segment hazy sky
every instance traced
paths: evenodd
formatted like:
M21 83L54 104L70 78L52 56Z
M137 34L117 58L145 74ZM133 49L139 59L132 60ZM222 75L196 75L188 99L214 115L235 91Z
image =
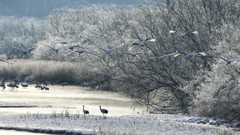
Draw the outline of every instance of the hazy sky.
M72 6L72 3L77 2L83 3L106 4L110 4L125 5L129 5L136 4L143 1L144 0L0 0L0 15L4 15L23 16L27 16L44 17L48 15L54 8L68 7Z

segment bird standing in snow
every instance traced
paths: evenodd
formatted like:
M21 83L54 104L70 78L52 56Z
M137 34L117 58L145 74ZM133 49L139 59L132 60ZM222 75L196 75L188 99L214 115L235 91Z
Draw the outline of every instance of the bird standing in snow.
M83 104L83 113L85 114L89 114L89 111L85 110L84 109L85 106Z
M104 117L104 114L108 114L108 110L104 109L101 109L101 105L99 106L100 108L100 110L103 114Z

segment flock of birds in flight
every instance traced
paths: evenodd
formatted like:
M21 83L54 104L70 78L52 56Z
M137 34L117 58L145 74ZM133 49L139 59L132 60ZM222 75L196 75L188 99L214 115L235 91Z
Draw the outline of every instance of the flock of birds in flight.
M206 56L208 54L216 54L220 52L209 51L203 52L201 52L197 50L196 51L190 52L181 51L181 52L176 51L176 52L161 56L151 57L145 57L148 59L161 59L174 55L174 57L177 57L181 53L185 54L190 57L192 57L196 55ZM83 53L87 53L92 55L96 55L88 51L82 49L73 51L73 50L76 47L80 47L80 45L71 45L67 42L61 42L61 44L67 44L67 46L64 46L59 48L55 48L51 46L47 45L44 44L45 47L49 47L51 49L56 53L61 49L68 47L72 52L69 53L65 56L67 56L74 53L79 53L79 55ZM24 49L21 49L17 47L11 46L13 48L23 52L24 54L28 54L29 53L39 45L36 45L30 48L28 48L24 45L20 43L21 45ZM194 31L190 30L184 34L182 33L178 30L174 31L175 30L171 30L170 33L173 33L178 32L182 38L185 38L188 34L192 33L194 34L198 34L198 31ZM138 43L133 43L129 49L130 51L133 46L137 45L141 47L145 46L145 42L149 41L154 42L157 40L150 38L148 38L143 41L144 42ZM138 55L149 53L152 51L148 51L146 52L138 52L134 53L130 52L123 52L123 54L128 54L134 57ZM98 46L97 47L107 53L109 53L114 50L123 46L125 45L123 44L121 45L110 49L106 49ZM213 55L227 62L227 64L231 64L234 61L239 61L240 59L236 59L230 60L217 55ZM10 64L13 64L3 59L0 59L0 61L6 62Z
M214 56L219 58L227 62L227 64L231 64L234 61L239 61L240 59L236 59L230 60L217 55L216 54L221 52L211 51L201 52L197 50L196 51L190 52L180 51L182 52L177 51L172 53L161 56L149 57L144 57L147 59L162 59L166 57L172 56L177 57L181 53L187 55L188 57L192 57L196 55L207 56L205 55L211 54L215 54ZM61 49L68 47L73 52L68 53L66 56L77 52L79 55L83 53L87 53L92 55L96 55L88 51L82 49L73 51L73 50L76 47L81 47L78 45L71 45L67 42L61 42L61 44L67 44L67 46L64 46L59 48L55 48L51 46L47 45L44 44L45 47L49 47L51 49L56 53ZM36 45L30 48L28 48L24 45L20 43L19 44L25 49L21 49L17 47L11 46L13 48L23 52L24 54L28 54L29 53L37 47L39 45ZM138 43L133 43L129 49L130 50L132 50L132 47L137 46L135 45L142 47L146 45L145 42L155 42L156 40L152 38L148 38L143 41L144 42ZM178 32L182 38L185 38L188 34L192 33L194 34L198 34L198 31L194 31L190 30L183 34L179 30L173 31L175 30L168 31L171 33L171 34L177 32ZM105 52L109 54L112 51L125 45L123 44L121 45L110 49L106 49L98 46L96 46L100 49ZM42 86L40 84L35 82L37 84L36 88L40 88L42 90L49 90L49 87L48 89L47 84L52 84L46 81L42 83L46 86ZM139 52L135 53L127 52L123 52L123 54L128 54L134 57L138 55L149 53L152 51L148 51L146 52ZM15 83L11 83L7 85L7 86L11 88L18 88L18 85ZM4 90L6 86L3 82L0 86L0 88L1 86ZM62 86L64 86L68 85L66 81L65 83L61 83ZM10 64L12 64L5 60L1 59L0 60L1 61L6 62ZM21 83L22 87L27 87L27 85L22 84ZM83 82L82 86L86 86Z

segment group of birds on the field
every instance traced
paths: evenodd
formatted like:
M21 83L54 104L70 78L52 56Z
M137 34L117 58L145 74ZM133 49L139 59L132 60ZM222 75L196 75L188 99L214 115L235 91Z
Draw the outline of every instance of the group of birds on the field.
M17 81L15 82L11 82L8 84L7 85L9 88L13 90L15 88L19 88L19 82ZM49 91L49 89L47 86L46 88L47 84L46 83L42 83L45 85L43 86L38 83L37 82L35 88L40 88L43 92L43 90L48 91ZM31 82L30 82L26 84L21 83L21 85L23 88L27 88L30 84L35 84ZM2 82L0 85L0 86L4 91L6 87L5 82ZM52 85L54 85L53 83Z
M191 52L180 51L182 52L176 51L176 52L161 56L149 57L145 57L148 59L161 59L174 55L174 57L177 57L181 53L185 54L189 57L192 57L196 55L206 56L208 54L216 54L214 55L214 56L219 58L227 62L227 64L231 64L231 62L235 61L239 61L240 59L237 59L229 60L220 56L217 55L215 55L220 52L214 51L210 51L202 52L198 50ZM72 45L67 42L61 42L61 44L67 44L67 46L64 46L59 48L55 48L51 46L47 45L44 44L44 46L51 48L53 51L57 53L60 49L68 47L73 52L71 52L65 55L67 56L76 52L80 54L79 55L83 53L87 53L92 55L96 55L88 51L82 49L73 51L74 47L80 47L80 45ZM39 45L36 45L30 48L28 48L22 44L20 43L23 46L24 50L13 46L10 47L17 49L21 51L25 54L27 54L29 53ZM178 32L182 38L185 38L188 34L192 33L194 34L198 34L198 31L194 31L190 30L185 33L181 33L179 30L173 31L175 30L171 30L170 33L173 33ZM156 40L152 38L148 38L143 41L144 42L138 43L133 43L131 47L129 49L130 51L133 46L138 45L141 47L145 46L145 42L149 41L153 42L157 41ZM135 56L152 52L153 51L148 51L146 52L139 52L135 53L129 52L123 52L123 54L128 54L134 57ZM123 44L121 45L110 49L106 49L98 46L97 47L107 53L109 53L114 50L123 46L125 45ZM0 59L0 61L10 63L6 61L6 60ZM11 62L10 64L12 64Z
M100 107L100 110L104 117L104 114L108 114L108 110L104 109L101 108L101 104L99 107ZM84 115L87 114L89 114L89 111L84 109L85 106L83 104L83 111Z
M21 83L21 85L23 88L27 88L28 86L32 84L36 84L35 88L38 88L42 90L42 93L44 89L46 91L44 92L49 91L49 87L46 86L50 84L52 85L56 85L55 84L54 82L44 81L41 85L39 82L33 81L35 82L28 81L28 82L24 84L25 83ZM5 92L6 85L7 86L11 89L9 90L13 90L15 88L19 88L19 81L11 81L9 84L5 85L5 81L1 81L3 82L0 84L0 86ZM69 84L66 82L62 83L59 84L62 86L66 86Z

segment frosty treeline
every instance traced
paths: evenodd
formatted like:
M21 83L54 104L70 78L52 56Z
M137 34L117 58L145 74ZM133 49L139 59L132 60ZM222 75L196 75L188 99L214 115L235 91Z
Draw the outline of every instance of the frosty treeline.
M223 60L216 58L212 55L205 56L187 57L183 54L175 58L170 56L160 60L147 59L144 57L160 56L175 52L176 50L190 52L197 50L204 51L211 51L209 50L221 51L221 56L231 59L240 58L239 41L240 30L239 28L240 2L236 0L164 0L160 2L147 2L139 4L135 6L125 7L113 5L109 6L97 5L76 5L75 8L69 8L55 9L46 19L40 20L33 18L0 17L1 53L6 55L8 59L16 58L19 59L48 60L65 62L64 61L77 63L78 68L74 75L75 83L87 82L93 88L118 91L123 93L144 104L153 112L160 112L164 109L162 105L174 106L184 113L197 113L201 116L208 116L220 118L235 119L240 118L239 110L240 106L239 102L240 98L239 87L240 63L236 62L228 65ZM81 49L88 50L97 56L81 55L76 54L64 56L71 51L68 49L63 49L56 53L41 45L45 44L56 47L61 47L63 40L72 44L79 44ZM28 46L39 44L39 47L28 56L27 56L16 50L10 48L8 45L20 47L16 40ZM138 46L129 49L132 43L144 40L146 38L155 38L157 42L148 42L147 46L142 48ZM178 33L170 34L169 30L179 30L185 32L189 30L196 30L200 34L196 35L190 34L184 38L180 37ZM126 44L122 47L108 54L104 52L97 47L108 48L115 47L122 44ZM122 52L145 52L150 50L153 52L133 57ZM52 62L52 67L56 66Z

